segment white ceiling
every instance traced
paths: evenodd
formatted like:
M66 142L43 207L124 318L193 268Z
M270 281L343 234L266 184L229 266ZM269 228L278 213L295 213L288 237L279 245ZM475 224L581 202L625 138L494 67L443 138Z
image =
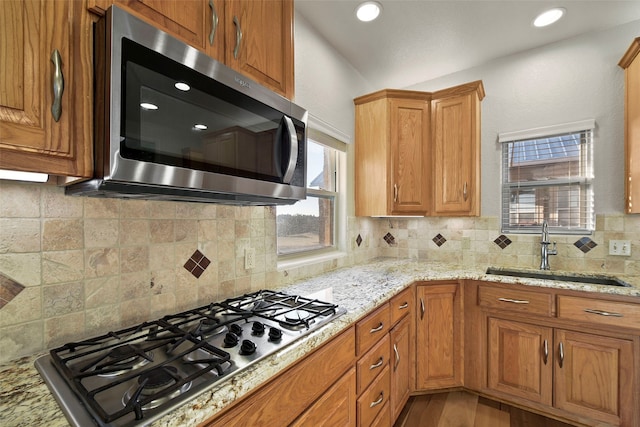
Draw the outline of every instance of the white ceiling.
M444 1L422 0L378 0L383 6L382 15L374 22L362 23L355 18L355 8L361 2L356 0L295 0L295 6L297 11L339 52L350 62L375 89L405 87L482 64L493 59L534 48L585 33L640 20L640 1L592 0L588 1L570 0L549 1L545 0L528 1L520 0L487 1L481 0L466 1L454 0ZM554 6L564 7L568 12L558 23L546 28L533 28L532 21L539 12ZM640 24L637 32L640 37Z

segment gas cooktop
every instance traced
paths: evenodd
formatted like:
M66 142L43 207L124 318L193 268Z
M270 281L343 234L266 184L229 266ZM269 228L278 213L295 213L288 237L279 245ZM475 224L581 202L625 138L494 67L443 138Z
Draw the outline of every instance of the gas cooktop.
M49 355L37 359L34 363L72 426L142 426L147 425L254 363L301 338L346 312L336 305L309 298L266 290L262 290L165 317L83 341L69 343L50 351Z

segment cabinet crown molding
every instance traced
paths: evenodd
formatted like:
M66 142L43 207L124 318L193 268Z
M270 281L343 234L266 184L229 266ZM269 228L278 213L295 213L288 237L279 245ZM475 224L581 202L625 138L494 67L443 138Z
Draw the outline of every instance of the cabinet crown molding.
M640 51L640 37L636 37L632 42L628 49L625 53L621 59L618 64L621 68L625 69L629 67L633 61Z

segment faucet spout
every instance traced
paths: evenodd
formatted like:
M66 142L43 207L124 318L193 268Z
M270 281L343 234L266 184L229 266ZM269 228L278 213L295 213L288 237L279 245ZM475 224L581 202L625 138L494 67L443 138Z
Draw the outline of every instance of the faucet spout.
M550 270L550 266L548 256L551 255L557 255L556 242L553 242L553 249L549 249L550 242L549 239L548 224L547 220L544 220L542 226L542 233L540 245L541 245L541 257L540 270Z

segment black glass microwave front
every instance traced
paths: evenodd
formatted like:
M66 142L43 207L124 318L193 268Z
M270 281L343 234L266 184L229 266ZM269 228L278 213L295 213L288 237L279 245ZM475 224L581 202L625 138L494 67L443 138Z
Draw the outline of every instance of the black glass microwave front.
M303 187L306 143L304 123L242 93L128 39L122 37L121 88L120 152L122 158L232 176Z

